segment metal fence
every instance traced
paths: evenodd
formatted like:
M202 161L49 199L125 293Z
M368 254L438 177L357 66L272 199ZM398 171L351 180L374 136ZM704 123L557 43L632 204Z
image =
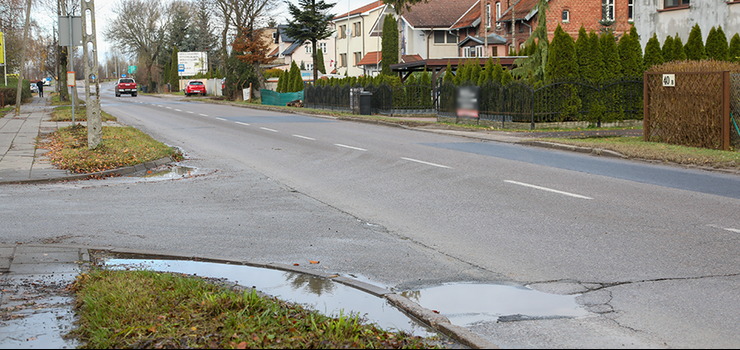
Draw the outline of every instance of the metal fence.
M740 150L740 73L730 73L730 116L731 118L730 123L731 145L736 150Z
M342 86L306 86L304 105L309 108L323 109L359 113L359 93L363 91L372 92L371 113L391 115L404 114L433 114L437 112L434 106L434 96L432 86L428 85L407 84L395 87L385 84L377 86L371 84L363 87L359 85L353 86L346 85Z
M480 86L480 120L505 123L509 122L520 123L529 123L533 129L535 123L574 121L588 121L600 125L605 122L642 118L642 78L622 78L599 84L578 80L562 80L538 87L516 82L505 86L494 82ZM456 87L451 84L444 84L440 87L438 115L444 117L456 117Z

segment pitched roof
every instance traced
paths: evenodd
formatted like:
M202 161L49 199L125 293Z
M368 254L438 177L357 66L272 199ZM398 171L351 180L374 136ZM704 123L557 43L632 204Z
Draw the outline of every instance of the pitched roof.
M402 13L404 18L411 26L418 28L448 28L460 19L478 0L430 0L426 3L419 3L412 6L411 11Z
M468 10L468 11L451 26L450 29L457 29L471 27L475 26L480 23L481 12L480 9L480 0L477 0Z
M280 41L285 42L292 42L295 40L286 34L285 33L285 29L289 26L285 25L279 25L277 29L278 34L279 32L280 37Z
M521 0L517 3L515 3L515 20L523 20L532 10L536 9L539 0ZM506 8L502 14L502 16L496 21L511 21L511 13L510 8Z
M350 16L359 14L372 10L376 8L384 5L383 1L379 0L371 3L362 7L352 10L348 13L344 13L336 16L333 19L335 20Z
M303 45L303 43L298 41L294 41L282 54L283 55L292 55L293 52L299 47Z
M488 36L488 45L502 44L506 44L507 40L503 37L494 33L493 33ZM473 41L478 44L484 45L485 41L483 37L477 37L469 36L464 39L457 45L461 47L469 41Z
M277 57L279 52L279 47L275 47L268 55L268 57Z
M374 51L372 52L368 52L360 61L357 65L376 65L382 61L382 51ZM417 54L413 55L402 55L400 63L406 63L420 61L424 59L421 56Z

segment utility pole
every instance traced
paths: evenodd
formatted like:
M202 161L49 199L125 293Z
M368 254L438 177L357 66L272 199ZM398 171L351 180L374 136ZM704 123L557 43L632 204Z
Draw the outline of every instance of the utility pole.
M26 60L27 45L24 44L22 50L19 72L18 79L16 97L15 114L17 117L20 113L20 107L22 96L22 87L23 83L25 62ZM27 0L27 6L25 23L24 30L24 43L28 43L28 35L30 20L31 0Z
M490 14L488 14L486 10L487 4L487 0L485 1L481 0L481 23L480 23L483 34L484 40L484 53L485 51L484 57L488 57L488 42L487 38L488 36L487 34L488 30L487 26L487 22L490 18Z
M85 90L87 119L88 145L88 149L95 149L102 141L102 122L100 112L100 95L99 72L99 66L97 54L96 28L94 0L82 0L82 13L83 55ZM91 83L94 83L95 87L94 99L91 95ZM91 32L86 31L89 26Z

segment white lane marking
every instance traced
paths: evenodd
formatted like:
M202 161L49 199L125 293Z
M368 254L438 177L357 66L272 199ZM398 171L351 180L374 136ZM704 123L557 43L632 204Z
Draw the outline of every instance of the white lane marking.
M181 112L181 110L179 109L173 109L176 111Z
M523 186L542 190L551 192L565 195L577 198L585 199L589 200L593 198L580 195L562 191L557 190L543 187L524 183L508 180L504 180L505 182L519 185Z
M195 112L189 111L185 111L188 113L192 114Z
M263 127L260 127L260 129L273 132L278 132L278 130L271 129Z
M740 229L728 228L721 227L716 225L711 225L711 224L706 226L711 227L728 231L736 233L740 233Z
M428 165L434 166L438 167L451 169L451 167L424 161L413 159L411 158L401 157L401 159Z
M160 107L164 107L165 106L159 105L156 106Z
M219 120L226 121L226 119L218 117L215 117L215 119Z
M249 126L251 124L240 122L234 122L241 125ZM219 119L221 118L216 118Z
M165 107L168 109L172 109L172 108L168 106L169 107Z
M295 137L304 139L309 140L316 140L316 139L300 135L291 135Z
M198 114L201 116L207 117L209 115L203 114Z
M337 146L346 148L361 151L366 151L368 150L364 149L356 147L349 146L341 144L334 144Z

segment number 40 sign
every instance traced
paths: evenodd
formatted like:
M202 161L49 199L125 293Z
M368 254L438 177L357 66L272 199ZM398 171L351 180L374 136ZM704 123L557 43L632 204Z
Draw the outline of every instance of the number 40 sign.
M663 74L662 79L663 88L664 87L675 87L675 74Z

